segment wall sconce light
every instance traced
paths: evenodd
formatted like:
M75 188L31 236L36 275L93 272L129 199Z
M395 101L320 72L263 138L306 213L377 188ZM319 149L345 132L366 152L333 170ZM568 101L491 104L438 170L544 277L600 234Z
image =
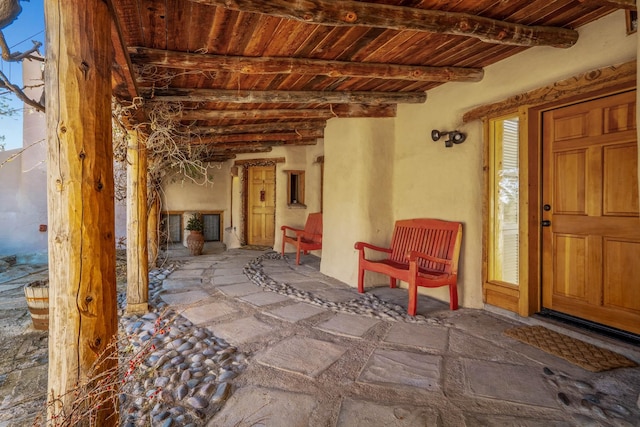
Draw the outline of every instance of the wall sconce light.
M434 129L431 133L431 138L432 136L433 141L438 141L443 135L448 135L448 139L444 141L446 147L452 147L454 143L459 144L466 140L466 134L462 132L456 130L452 131L439 131Z

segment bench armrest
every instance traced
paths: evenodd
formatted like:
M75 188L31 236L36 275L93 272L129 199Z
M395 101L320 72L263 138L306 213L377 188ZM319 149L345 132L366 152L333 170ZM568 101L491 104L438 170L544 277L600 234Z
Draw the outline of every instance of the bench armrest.
M391 253L393 251L389 248L385 248L377 246L364 242L356 242L354 246L355 249L360 251L364 251L365 248L378 251L381 252L387 253Z
M306 232L304 229L299 229L284 225L280 227L283 232L283 237L294 238L294 236L287 236L287 230L295 233L295 239L300 240L303 238L320 243L322 242L322 234L314 234Z
M288 230L292 231L297 234L304 231L303 229L299 229L284 225L282 227L281 225L281 230L284 231Z
M305 233L303 229L299 229L284 225L280 227L283 232L283 237L293 238L293 236L287 236L287 230L292 232L296 234L295 235L296 240L299 240L304 234Z
M451 264L451 260L444 259L435 257L422 252L414 251L409 251L407 254L407 258L410 263L417 261L417 258L421 258L425 259L429 261L447 265Z

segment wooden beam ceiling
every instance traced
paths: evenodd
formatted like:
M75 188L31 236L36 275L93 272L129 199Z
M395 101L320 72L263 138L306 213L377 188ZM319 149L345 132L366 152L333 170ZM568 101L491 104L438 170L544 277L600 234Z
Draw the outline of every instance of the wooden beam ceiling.
M360 92L338 91L281 91L277 90L269 91L234 90L175 88L157 89L146 88L141 90L142 94L153 101L166 102L217 102L246 104L247 103L280 103L303 104L345 104L358 103L370 105L376 105L398 103L424 103L426 99L426 92Z
M118 19L111 19L111 38L114 54L114 59L112 69L112 91L114 96L118 99L124 101L132 102L134 98L139 97L137 84L132 72L133 68L132 63L123 36ZM111 1L107 1L107 5L112 16L116 16Z
M460 82L479 82L483 77L483 70L478 68L452 67L438 67L359 62L336 61L301 58L269 57L245 57L181 52L139 47L130 47L129 52L133 62L138 65L154 65L160 67L175 68L188 70L237 72L243 74L290 74L317 75L338 78L342 77L375 78L414 81L445 82L455 81Z
M298 141L321 138L325 135L322 129L314 129L312 130L305 130L271 133L245 133L239 134L217 135L197 138L193 140L193 143L208 144L235 143L248 141L251 142L276 141Z
M244 110L206 110L202 109L192 110L183 110L181 114L181 120L185 121L192 120L278 120L303 119L320 119L327 120L331 118L339 117L343 118L350 117L395 117L396 113L396 104L388 105L371 106L359 104L339 104L322 109L266 109Z
M633 10L637 10L637 4L636 0L580 0L582 3L590 5L612 7L622 9Z
M357 26L447 34L476 38L488 43L522 46L550 46L564 48L572 47L578 39L577 31L563 28L543 26L531 26L516 24L464 13L460 13L354 1L314 0L301 0L294 2L287 0L189 0L194 2L212 6L217 6L237 11L261 14L315 24L333 26Z
M113 77L114 94L118 99L131 101L139 96L145 98L141 111L175 103L181 112L176 125L193 138L190 143L211 145L209 156L231 156L236 153L279 145L312 143L322 136L327 119L342 117L395 117L397 103L421 103L426 101L425 91L447 82L480 82L484 75L483 67L533 46L571 47L579 36L574 29L616 9L636 9L636 0L578 0L573 6L541 0L496 5L495 0L476 0L472 2L426 2L390 0L339 1L325 0L190 0L186 9L179 3L154 0L106 0L115 17L111 36L116 53ZM192 24L194 31L185 34L182 30Z
M208 127L202 126L189 128L189 131L197 135L223 135L241 133L251 133L278 132L286 130L291 130L295 131L317 129L324 129L326 125L326 120L313 120L315 121L295 122L290 121L284 122L274 122L262 123L244 124L221 126L212 126Z

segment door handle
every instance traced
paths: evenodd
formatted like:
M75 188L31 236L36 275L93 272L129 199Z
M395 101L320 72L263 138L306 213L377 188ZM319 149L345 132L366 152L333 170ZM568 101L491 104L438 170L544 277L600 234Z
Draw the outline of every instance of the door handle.
M551 221L549 220L543 220L541 223L541 224L543 227L547 227L551 226Z

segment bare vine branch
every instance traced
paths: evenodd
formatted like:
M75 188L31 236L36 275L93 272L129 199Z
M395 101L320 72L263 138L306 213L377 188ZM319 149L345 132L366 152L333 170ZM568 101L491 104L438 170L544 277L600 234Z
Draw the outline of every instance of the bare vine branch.
M0 49L2 53L2 59L8 62L20 62L26 59L41 61L45 61L40 54L39 49L43 44L37 41L32 41L34 46L24 52L12 52L6 42L4 34L1 30L0 33ZM6 89L14 94L23 102L32 107L37 111L41 112L45 112L45 106L36 100L32 99L25 94L23 89L13 84L1 70L0 72L0 89Z
M36 110L40 112L45 112L45 106L38 102L30 98L24 93L22 89L10 82L4 73L0 70L0 88L4 88L7 89L13 93L22 101Z
M0 31L0 48L2 52L2 59L8 62L19 62L25 59L29 59L44 62L44 58L40 55L39 49L42 45L42 42L31 40L34 46L28 50L24 52L11 52L6 42L3 31ZM34 55L35 52L39 55Z

